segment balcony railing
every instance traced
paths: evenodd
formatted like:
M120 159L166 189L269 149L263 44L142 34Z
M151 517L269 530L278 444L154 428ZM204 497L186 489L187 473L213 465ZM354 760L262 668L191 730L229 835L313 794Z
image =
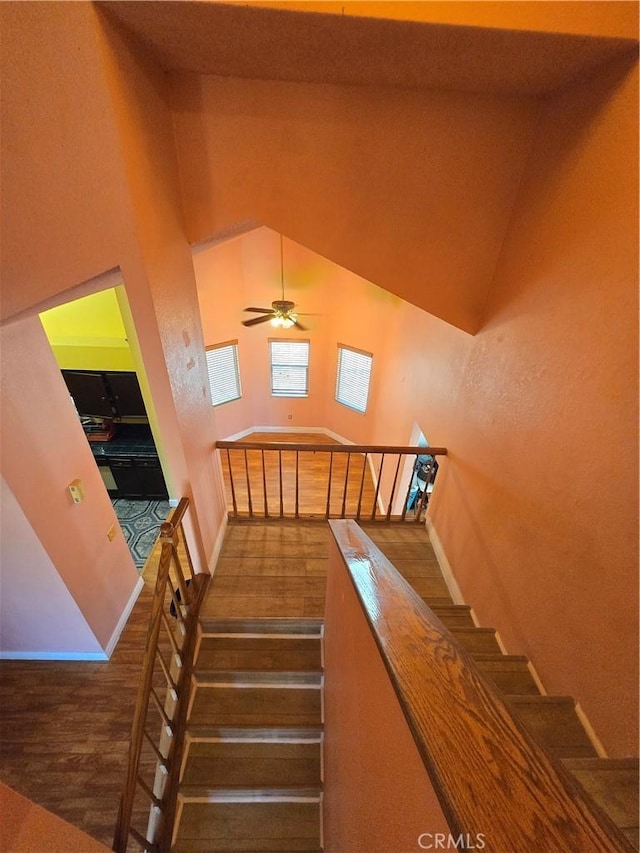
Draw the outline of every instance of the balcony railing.
M182 523L190 502L184 497L167 522L162 524L160 533L161 551L132 730L126 781L121 801L113 848L118 853L126 853L131 839L143 850L155 853L168 853L171 846L185 728L186 723L199 613L210 578L208 573L194 573Z
M227 490L229 514L235 518L351 518L358 520L395 520L420 522L424 517L438 467L438 460L447 454L446 448L438 447L319 444L280 442L242 442L218 441L215 446L220 452L223 473ZM416 464L426 456L426 468L416 477Z

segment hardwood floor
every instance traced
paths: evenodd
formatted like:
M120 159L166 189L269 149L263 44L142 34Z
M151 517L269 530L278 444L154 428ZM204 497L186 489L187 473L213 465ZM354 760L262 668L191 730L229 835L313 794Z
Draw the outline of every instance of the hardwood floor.
M155 573L151 566L143 575L145 584L110 661L102 662L0 661L0 686L2 698L0 713L1 740L0 757L0 778L21 794L78 827L110 847L112 843L120 796L124 782L130 730L146 634Z
M359 501L363 514L371 513L375 495L375 488L370 469L362 455L354 454L347 463L347 454L335 454L331 460L329 453L302 453L298 453L298 511L301 516L325 517L328 500L330 516L340 516L344 504L346 514L355 515ZM232 475L237 509L242 514L249 514L249 494L253 511L259 515L279 515L282 482L282 508L285 516L294 517L296 509L296 453L292 451L268 451L250 450L246 452L233 450L221 450L221 457L229 510L233 510L230 469ZM248 442L268 442L312 444L334 446L341 444L322 433L281 433L255 432L241 440ZM330 472L331 476L330 494L328 488Z
M328 547L330 531L325 521L284 521L272 522L258 521L244 521L229 525L218 562L202 612L202 617L225 617L232 618L273 617L286 618L303 617L318 618L323 617Z

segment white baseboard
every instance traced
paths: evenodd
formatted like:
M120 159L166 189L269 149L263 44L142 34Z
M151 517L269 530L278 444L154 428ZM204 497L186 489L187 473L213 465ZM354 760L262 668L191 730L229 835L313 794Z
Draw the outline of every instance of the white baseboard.
M576 702L575 709L577 715L599 758L607 758L608 755L601 741L592 726L586 714L582 708L579 702Z
M140 575L134 588L106 647L105 652L108 660L110 658L115 648L117 643L140 593L144 586L144 580Z
M356 443L327 428L323 427L286 427L263 426L257 425L228 436L219 440L230 441L238 441L255 432L290 433L288 434L303 433L316 433L328 436L342 444L349 445Z
M104 652L59 652L53 651L49 652L41 651L0 651L0 660L30 660L53 661L107 661L109 656Z
M465 604L464 598L456 580L440 539L434 526L428 514L425 523L428 534L438 563L442 572L443 577L453 600L454 604Z
M168 502L170 507L171 508L175 508L177 507L179 503L179 499L177 498L169 498Z

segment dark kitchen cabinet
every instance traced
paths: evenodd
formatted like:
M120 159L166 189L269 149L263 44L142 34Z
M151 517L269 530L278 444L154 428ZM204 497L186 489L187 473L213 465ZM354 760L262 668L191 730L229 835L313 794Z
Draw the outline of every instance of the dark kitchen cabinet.
M158 457L112 457L106 460L117 487L117 493L118 497L133 498L166 499L168 494Z
M146 418L146 411L136 373L128 371L81 371L63 370L62 374L70 394L80 415L98 418L110 418L116 421L128 418Z
M107 385L111 393L111 399L119 417L146 417L146 410L136 374L131 372L108 372L104 374Z
M72 397L79 414L88 416L113 418L114 414L109 392L105 384L103 373L98 372L62 371L63 378Z

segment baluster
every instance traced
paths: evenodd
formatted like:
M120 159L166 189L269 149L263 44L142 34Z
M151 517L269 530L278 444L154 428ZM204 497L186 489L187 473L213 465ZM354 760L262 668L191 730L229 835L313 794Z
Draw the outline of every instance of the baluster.
M265 518L269 518L268 506L267 487L266 472L265 463L264 448L262 451L261 449L262 469L263 489L264 495L264 512Z
M295 455L295 518L299 518L299 451L296 450Z
M279 500L280 518L284 517L283 490L282 458L282 451L278 449L279 475Z
M418 455L416 455L414 460L405 498L401 518L403 522L406 518L408 510L408 504L411 492L413 482L414 478L414 473L416 469L418 459Z
M418 506L416 508L416 515L415 519L416 523L420 522L422 514L426 506L427 500L427 489L428 483L430 479L431 469L431 464L429 467L429 473L422 492Z
M234 517L238 518L238 512L237 503L234 485L234 481L231 463L230 451L227 447L226 452L231 492Z
M345 518L345 514L347 493L348 479L350 464L351 453L349 452L347 455L343 495L341 515L341 518Z
M333 457L333 450L330 453L330 460L328 476L328 487L327 491L326 512L326 519L330 518L330 507L331 487L332 479Z
M248 505L249 517L253 519L253 509L251 491L249 471L247 451L245 448L244 453L245 470L247 489Z
M362 474L361 478L359 494L356 515L356 520L360 520L363 491L365 479L367 468L367 457L368 455L365 451L363 462Z
M375 520L377 505L378 498L379 494L382 475L383 467L385 459L384 451L381 455L381 459L380 466L378 473L377 481L374 498L371 519L373 521Z
M190 555L190 551L188 545L183 525L180 523L178 530L179 535L177 540L182 543L185 555L186 555L188 565L191 578L192 580L195 576L195 573L192 560Z
M398 459L393 482L390 499L388 505L386 520L389 521L391 517L392 508L393 500L395 493L399 472L402 456L398 454Z

